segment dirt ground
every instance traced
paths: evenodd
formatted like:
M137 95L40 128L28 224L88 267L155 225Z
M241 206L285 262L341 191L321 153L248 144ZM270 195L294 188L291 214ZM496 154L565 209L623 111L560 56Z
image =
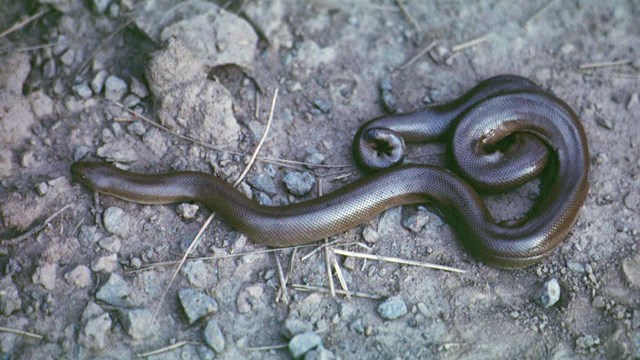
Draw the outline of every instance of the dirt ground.
M493 359L640 358L640 99L640 4L636 1L415 1L249 0L245 1L95 0L0 1L0 189L0 238L0 300L0 358L5 359L127 359L143 355L150 359L285 359L293 356L308 359ZM265 131L274 92L278 89L272 123L257 160L238 189L265 204L282 205L326 194L362 176L351 156L351 139L362 122L391 111L404 112L453 99L484 79L501 73L525 76L566 101L579 113L589 141L591 165L589 194L571 234L543 262L521 270L499 270L476 260L461 247L450 227L431 208L408 206L388 210L369 222L330 239L330 248L439 264L466 270L464 274L336 254L314 245L276 251L253 243L216 216L165 295L176 264L211 213L203 205L138 205L93 192L72 181L69 166L79 159L115 162L133 171L154 173L185 169L213 173L230 182L237 180ZM507 194L486 197L490 210L500 219L522 216L535 200L539 189L535 181ZM445 163L443 144L410 145L410 162ZM352 297L328 294L327 257L334 260ZM539 298L554 296L553 282L559 283L560 299L546 308ZM332 276L335 289L342 289L339 277Z

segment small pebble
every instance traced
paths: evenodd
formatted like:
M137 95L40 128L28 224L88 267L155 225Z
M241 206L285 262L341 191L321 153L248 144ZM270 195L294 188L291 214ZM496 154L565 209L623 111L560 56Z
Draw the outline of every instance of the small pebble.
M182 218L186 220L191 220L196 218L197 213L199 209L199 206L195 204L182 203L178 205L177 210L178 215Z
M377 309L380 316L387 320L392 320L397 319L407 314L408 310L406 304L401 296L394 296L389 298L380 304Z
M101 93L104 86L106 80L108 76L108 72L106 70L102 70L97 73L94 76L90 84L91 88L95 94L99 94Z
M576 347L586 349L600 344L600 342L599 337L595 336L596 337L589 335L579 337L576 341Z
M290 339L297 335L308 332L311 332L313 328L312 324L306 321L293 317L289 317L285 320L284 327L284 335Z
M130 79L130 91L134 94L136 95L140 98L144 98L148 96L149 96L149 91L146 85L141 81L134 77Z
M103 216L103 223L106 231L112 234L121 236L123 237L127 235L129 231L129 218L121 208L117 207L109 207L104 211Z
M633 93L629 99L629 100L626 107L628 111L629 110L640 110L640 98L638 94L639 93Z
M430 220L430 214L423 207L419 207L417 212L403 219L402 223L404 227L410 230L415 233L419 233Z
M143 339L154 333L154 331L150 331L153 326L152 319L153 321L153 313L147 309L134 309L132 310L123 310L121 313L121 318L124 329L133 339Z
M382 104L385 110L390 113L396 113L397 109L396 105L397 101L393 92L391 81L389 78L384 78L386 79L381 80L379 86L380 92L382 99Z
M304 359L305 360L332 360L336 359L336 357L334 353L320 345L315 348L316 349L311 350L305 354Z
M554 277L552 279L544 283L542 287L538 292L534 299L537 303L545 308L548 308L554 305L560 298L561 290L560 286L558 282Z
M189 289L181 289L178 294L181 305L189 323L191 324L208 315L216 313L218 311L219 307L215 299L209 296L203 291L196 289Z
M203 333L204 339L206 344L216 352L221 353L224 349L225 345L225 341L223 333L215 319L209 319L206 325Z
M111 331L112 321L108 313L104 312L102 314L88 320L81 330L79 337L79 343L88 348L89 349L103 349L107 346L108 335Z
M124 96L127 91L127 86L126 82L119 78L111 74L105 81L105 95L104 95L107 100L115 101L119 101Z
M91 270L95 272L101 272L110 273L114 272L117 268L118 264L117 259L117 254L111 254L106 256L102 256L98 258L93 262L92 261Z
M181 270L181 274L186 277L190 284L194 286L199 288L203 288L207 287L211 279L211 270L205 261L198 260L189 262L184 265Z
M256 189L271 195L277 194L277 188L273 178L266 174L262 173L257 175L249 177L247 181L250 185Z
M98 14L103 14L106 10L111 2L111 0L91 0L92 9Z
M88 147L84 146L79 146L75 149L74 154L74 161L78 161L82 159L88 154L90 150Z
M32 277L33 283L37 285L42 285L45 289L49 290L53 290L56 284L57 274L58 265L54 263L47 263L38 267L35 271Z
M283 179L283 181L288 192L296 196L303 196L308 194L313 188L316 184L316 180L314 176L309 172L297 172L293 171L287 173Z
M569 261L567 264L567 268L568 267L570 271L577 273L585 273L585 271L586 271L583 263L573 261Z
M307 332L297 335L290 340L289 345L289 349L291 356L295 359L299 359L303 357L306 353L322 344L322 340L320 336L313 332Z
M121 243L120 239L116 236L109 236L98 241L98 245L103 249L111 253L117 253L120 251L121 247Z
M0 313L7 317L16 311L20 309L22 305L22 301L19 295L18 289L12 280L11 276L0 277Z
M123 99L122 104L127 108L132 108L139 104L141 100L138 96L133 94L129 94Z
M90 285L91 279L91 272L89 268L85 265L78 265L70 272L65 275L65 278L68 283L76 287L80 288L84 288Z
M38 195L43 196L47 194L48 190L48 184L45 182L40 182L36 187L36 193L37 191Z
M96 294L96 299L115 306L128 307L134 305L131 296L130 284L124 280L121 276L116 273L112 273L105 284L100 287Z
M313 152L308 155L303 161L307 164L314 165L318 165L322 164L325 160L325 156L322 154L318 152ZM309 166L312 167L314 166Z
M87 82L82 82L82 83L74 85L72 89L75 94L79 97L85 99L89 98L93 95L92 91Z
M313 103L314 107L321 111L321 112L326 114L330 112L331 112L332 108L333 105L331 101L320 99L315 99Z
M147 130L144 125L141 121L135 121L133 122L127 126L127 130L132 134L140 136L143 136L146 132Z
M363 230L362 235L363 239L368 243L376 243L379 239L379 235L377 231L375 230L370 226L366 226Z

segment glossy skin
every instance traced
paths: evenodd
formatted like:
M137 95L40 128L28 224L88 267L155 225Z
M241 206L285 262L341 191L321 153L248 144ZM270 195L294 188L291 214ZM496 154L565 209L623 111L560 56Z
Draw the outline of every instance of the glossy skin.
M493 266L508 268L524 267L533 264L549 254L569 233L587 193L589 164L586 138L578 117L564 102L543 91L525 79L512 76L501 76L484 81L466 95L450 104L428 109L417 113L375 119L362 126L358 137L374 128L384 136L374 139L375 144L395 155L397 143L404 150L403 139L409 141L434 140L449 137L453 165L460 176L443 168L427 165L392 166L360 179L324 196L292 205L276 207L263 206L247 198L223 180L208 174L192 172L146 175L123 171L105 163L80 162L72 165L71 170L75 179L96 191L130 201L147 204L161 204L185 201L200 201L255 242L278 247L305 244L340 233L364 222L387 208L407 204L430 203L437 207L456 231L465 247L480 259ZM483 190L509 189L541 173L546 166L539 199L526 216L516 221L496 222L470 183L476 184ZM356 159L361 163L369 157L378 155L378 150L368 154L359 153L358 138L354 142ZM504 147L499 142L512 134L520 134ZM382 150L382 162L389 157ZM400 133L400 138L393 138L393 133ZM390 139L391 144L380 144Z

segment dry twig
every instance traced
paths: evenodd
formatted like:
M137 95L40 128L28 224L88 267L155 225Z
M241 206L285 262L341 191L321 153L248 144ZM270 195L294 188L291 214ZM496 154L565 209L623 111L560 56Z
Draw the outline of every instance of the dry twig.
M356 297L372 299L377 300L383 299L386 297L380 295L364 293L364 292L351 291L347 291L336 289L336 293L342 295L348 295ZM292 284L293 289L298 290L296 291L315 292L328 293L329 289L322 287L314 286L310 285L296 284Z
M10 34L23 28L30 23L35 20L46 14L49 10L48 9L44 9L39 12L31 16L29 16L18 22L0 33L0 38L4 37Z
M423 267L434 269L447 271L461 273L465 273L467 271L451 267L424 262L415 261L392 257L383 256L371 254L361 253L344 250L337 249L333 249L333 252L336 254L374 260L384 261L406 265L418 266Z
M587 63L579 65L579 69L581 70L585 70L598 68L611 67L622 66L627 65L632 63L632 60L628 59L622 59L624 60L607 61L601 62Z
M179 348L189 343L186 341L181 341L174 344L159 349L144 353L138 354L137 355L138 358L142 358L160 354L163 353Z
M534 20L538 18L538 17L549 9L556 1L557 0L549 0L545 5L540 8L524 23L523 27L527 30L529 30Z
M62 213L72 205L68 204L55 212L50 216L46 219L45 219L43 223L34 227L28 231L16 237L10 239L2 240L2 245L14 245L20 242L25 239L29 238L34 235L41 231L54 219Z
M432 49L437 45L438 41L434 39L429 45L419 52L409 60L398 68L401 70L404 70L416 61L421 57Z
M463 43L456 45L451 48L451 51L455 53L474 46L478 45L487 41L490 39L490 34L486 34L484 35L479 37Z
M4 332L11 333L23 336L34 338L39 340L43 340L44 338L43 336L38 334L21 330L3 327L0 327L0 332Z

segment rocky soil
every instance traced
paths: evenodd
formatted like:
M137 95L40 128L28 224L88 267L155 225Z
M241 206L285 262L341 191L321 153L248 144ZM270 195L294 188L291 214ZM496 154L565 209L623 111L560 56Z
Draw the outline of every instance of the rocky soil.
M414 1L250 0L246 1L96 0L0 0L0 237L0 319L0 353L2 359L210 359L262 358L351 359L640 358L640 26L640 4L636 1ZM230 182L236 181L266 130L273 95L278 88L272 124L257 160L237 189L264 204L285 205L327 193L363 175L354 165L350 151L352 136L363 121L391 112L406 112L455 98L481 80L504 72L526 76L566 101L581 115L591 153L590 192L571 234L544 262L521 270L499 270L486 265L469 255L434 209L417 205L390 209L369 222L328 240L330 248L439 264L466 270L463 274L337 254L315 245L276 250L255 244L216 216L171 285L176 260L181 258L211 213L199 204L139 205L94 193L73 181L68 167L78 159L108 161L134 171L153 173L187 169L215 174ZM536 181L507 194L487 197L486 201L497 218L512 218L525 213L539 194ZM443 144L410 146L410 161L445 165ZM350 296L328 294L327 260L339 269ZM333 284L340 291L342 281L333 275Z

